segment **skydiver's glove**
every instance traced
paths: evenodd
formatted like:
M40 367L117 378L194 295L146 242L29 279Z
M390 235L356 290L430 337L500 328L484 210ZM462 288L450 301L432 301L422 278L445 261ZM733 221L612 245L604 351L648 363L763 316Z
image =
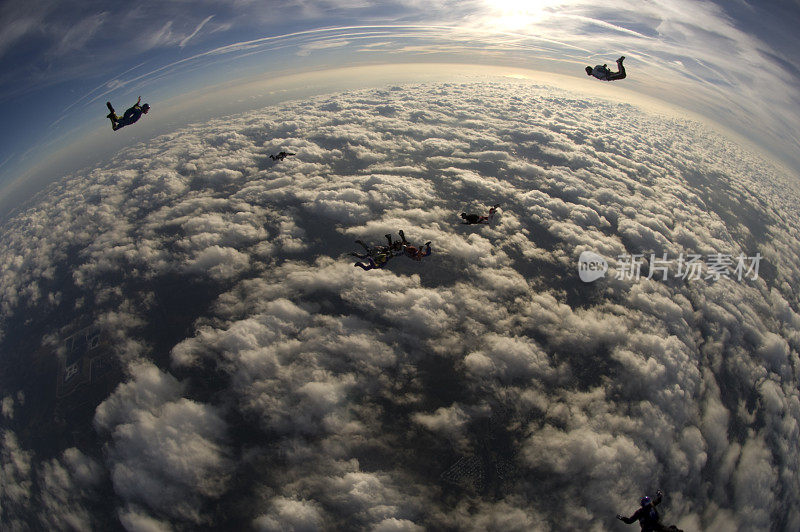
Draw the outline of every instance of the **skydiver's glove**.
M623 520L624 519L622 515L618 514L616 515L616 519L621 520Z
M663 492L661 490L657 490L657 493L656 491L657 496L663 496Z

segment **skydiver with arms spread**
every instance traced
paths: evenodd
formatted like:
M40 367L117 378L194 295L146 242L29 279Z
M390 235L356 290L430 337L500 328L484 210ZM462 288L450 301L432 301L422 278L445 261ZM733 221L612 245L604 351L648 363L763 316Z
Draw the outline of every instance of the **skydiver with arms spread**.
M652 499L648 496L643 497L640 502L641 506L632 516L627 517L617 514L616 518L627 524L631 524L638 521L642 532L683 532L673 525L669 526L665 526L659 522L660 518L656 506L661 503L663 496L662 490L658 490L655 499Z
M481 216L477 214L469 214L462 212L460 216L464 220L461 224L468 224L468 225L481 223L486 224L490 224L500 204L495 204L489 211L488 216Z
M111 121L112 125L112 130L116 131L121 128L134 123L138 121L143 114L147 114L150 108L149 104L146 103L140 106L141 100L141 95L135 104L126 110L122 118L117 116L113 107L110 102L107 102L107 106L110 112L107 116Z
M283 151L281 151L278 155L274 155L270 154L269 157L274 161L282 161L288 156L292 156L296 155L295 153L291 153Z
M423 247L412 246L406 239L403 230L399 230L398 233L401 237L402 247L403 251L407 257L417 261L421 261L421 259L430 255L431 253L430 241L426 242Z

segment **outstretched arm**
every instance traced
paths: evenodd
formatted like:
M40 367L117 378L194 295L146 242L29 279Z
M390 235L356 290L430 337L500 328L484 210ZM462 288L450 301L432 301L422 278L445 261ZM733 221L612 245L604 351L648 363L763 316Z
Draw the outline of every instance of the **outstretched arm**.
M622 521L627 524L631 524L635 522L636 520L633 516L629 517L625 517L617 513L616 517L617 519Z
M663 496L663 492L661 490L657 490L656 496L652 503L654 506L659 504L662 500Z

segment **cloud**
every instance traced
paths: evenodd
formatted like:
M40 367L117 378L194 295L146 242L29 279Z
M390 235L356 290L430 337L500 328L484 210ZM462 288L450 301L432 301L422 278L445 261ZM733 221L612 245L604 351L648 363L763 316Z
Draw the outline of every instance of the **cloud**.
M227 481L228 459L222 442L227 426L214 407L181 397L181 385L171 376L161 372L153 365L141 364L130 368L135 380L120 385L114 393L96 409L95 423L99 431L110 435L110 473L115 491L123 500L135 504L144 504L161 516L197 524L205 522L207 518L199 510L199 500L220 495ZM123 514L125 520L138 523L134 528L140 527L142 519L126 509Z
M65 450L61 456L43 464L39 473L39 491L41 499L41 510L38 517L44 527L61 529L70 528L78 530L92 528L96 522L91 510L90 501L95 501L99 498L97 489L103 480L106 473L100 464L74 447Z
M305 56L317 51L344 47L350 44L350 41L342 39L331 39L325 40L316 41L301 45L298 50L297 55Z
M321 529L553 529L567 520L579 528L613 525L615 512L628 513L642 494L665 489L664 520L687 527L767 528L800 522L797 435L800 405L797 388L800 342L797 291L797 190L777 170L694 122L662 120L629 107L517 82L435 83L328 95L196 125L127 150L105 166L71 176L44 193L36 206L12 219L0 237L0 313L4 342L13 341L22 315L60 316L57 330L42 319L24 331L57 347L59 335L87 319L100 325L127 376L93 414L97 452L45 460L7 431L3 462L9 523L46 494L72 509L51 522L92 522L88 507L132 530L251 525L264 530ZM682 280L671 263L669 277L637 280L618 278L622 255L741 253L765 257L758 280ZM413 245L431 241L432 254L420 261L395 256L385 268L363 272L347 253L399 237L400 228ZM609 276L588 285L578 280L577 259L587 249L609 259ZM459 212L485 213L496 202L502 206L491 225L462 225ZM276 164L266 156L287 145L298 155ZM98 475L114 493L104 501L91 481ZM13 423L21 423L18 402L3 401L14 409ZM609 131L608 124L625 121L626 128Z
M106 22L108 16L108 12L102 12L87 17L73 25L63 36L57 44L52 52L54 55L61 56L79 50L85 46L103 26Z
M296 531L305 530L321 530L323 521L320 511L315 504L307 501L294 500L281 497L277 497L271 501L272 511L257 518L254 523L255 528L260 531L267 532L290 530Z
M188 42L197 35L200 31L210 20L214 18L214 15L210 15L200 22L193 32L180 41L179 45L181 48L185 47Z
M30 496L30 490L31 454L20 447L16 434L9 430L4 430L2 434L2 463L3 489L2 498L16 504L23 504Z

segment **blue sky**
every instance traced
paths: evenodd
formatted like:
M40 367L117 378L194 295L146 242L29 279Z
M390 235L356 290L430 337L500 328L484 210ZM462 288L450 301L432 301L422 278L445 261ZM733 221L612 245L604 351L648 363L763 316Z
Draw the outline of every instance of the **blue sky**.
M159 102L244 76L281 76L297 71L394 62L449 62L522 67L585 78L582 65L612 62L625 53L629 76L624 87L684 107L736 131L797 169L800 114L800 61L795 54L800 46L795 30L800 24L800 2L785 0L763 3L735 1L717 3L681 0L587 2L578 0L500 1L361 2L357 0L264 2L243 0L222 4L218 2L151 1L126 3L105 1L71 2L38 0L5 2L0 9L0 111L5 118L0 140L0 186L32 175L26 172L51 154L99 128L107 128L104 102L109 99L122 111L140 94L154 106L146 121L159 121ZM123 130L116 134L137 138L135 133Z

